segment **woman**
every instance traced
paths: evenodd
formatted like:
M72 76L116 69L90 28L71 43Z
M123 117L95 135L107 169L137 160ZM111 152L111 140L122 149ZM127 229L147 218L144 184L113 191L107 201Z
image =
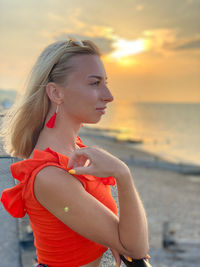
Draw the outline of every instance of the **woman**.
M90 146L86 147L78 136L78 132L83 123L98 123L105 112L106 105L114 99L107 86L105 69L100 57L101 53L97 47L92 41L87 40L80 42L73 39L67 41L58 41L48 46L41 54L33 68L24 98L17 111L9 113L6 119L12 115L11 121L4 132L6 139L6 146L10 154L25 159L11 165L11 172L14 178L20 181L18 185L10 189L4 190L1 200L8 212L15 217L23 217L27 212L29 216L34 235L34 242L39 263L50 267L65 266L76 267L74 266L95 267L100 266L101 256L110 247L118 265L120 265L120 253L130 260L144 258L148 251L148 229L145 211L136 189L128 166L119 159L96 146ZM114 185L116 180L119 200L119 218L117 214L117 208L110 191L110 185Z

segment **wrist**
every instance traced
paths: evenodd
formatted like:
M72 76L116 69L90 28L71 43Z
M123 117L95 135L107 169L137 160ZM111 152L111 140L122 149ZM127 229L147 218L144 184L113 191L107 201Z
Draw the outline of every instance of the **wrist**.
M123 180L121 179L125 180L123 179L131 178L131 174L129 169L125 164L123 167L116 171L114 176L116 180Z

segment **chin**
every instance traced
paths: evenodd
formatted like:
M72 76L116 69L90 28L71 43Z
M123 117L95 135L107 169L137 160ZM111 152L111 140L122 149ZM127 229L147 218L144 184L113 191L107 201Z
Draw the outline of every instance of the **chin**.
M81 123L97 124L95 123L97 123L102 119L100 118L94 118L96 119L86 120Z

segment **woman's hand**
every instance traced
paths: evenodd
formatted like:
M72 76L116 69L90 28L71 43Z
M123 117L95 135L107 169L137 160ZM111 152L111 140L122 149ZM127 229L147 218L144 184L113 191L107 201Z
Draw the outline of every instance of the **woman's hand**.
M117 266L120 266L121 262L120 256L118 252L116 251L118 250L112 249L110 247L111 253L112 251L113 256L115 259Z
M68 168L72 168L74 169L76 174L88 174L93 175L99 177L105 177L114 176L117 180L117 177L121 175L119 174L127 173L128 170L129 172L128 166L122 161L116 157L112 155L106 151L96 146L91 146L79 149L78 149L73 152L70 159L69 160L68 164ZM89 161L89 164L87 165L87 161Z

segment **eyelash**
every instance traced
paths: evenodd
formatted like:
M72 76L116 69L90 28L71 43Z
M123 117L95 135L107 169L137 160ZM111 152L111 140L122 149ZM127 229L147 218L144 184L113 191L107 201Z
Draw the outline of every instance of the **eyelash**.
M97 85L101 82L99 81L95 81L97 82L92 83L92 85ZM108 82L105 83L108 84Z

